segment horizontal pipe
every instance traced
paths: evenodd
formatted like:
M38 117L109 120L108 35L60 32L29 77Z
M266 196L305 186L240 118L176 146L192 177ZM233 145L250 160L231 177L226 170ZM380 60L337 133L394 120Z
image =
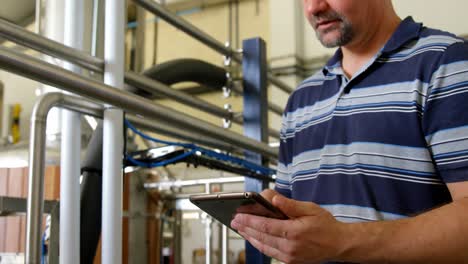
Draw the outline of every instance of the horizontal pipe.
M233 122L239 124L243 124L242 117L233 117L233 113L229 111L205 101L192 96L180 91L174 89L156 80L151 79L147 77L137 74L133 72L125 72L125 82L130 85L143 90L150 93L155 93L160 95L165 96L178 102L182 103L200 110L228 120L233 120ZM269 135L276 138L279 138L279 132L273 129L269 129Z
M204 136L204 135L198 133L194 133L180 128L176 128L150 119L140 118L136 116L130 115L126 115L126 119L128 120L137 127L154 132L162 134L168 136L185 140L189 142L193 142L220 149L230 152L232 152L236 150L235 146L218 140L214 140L213 138Z
M232 58L235 62L241 63L242 57L240 53L226 46L222 43L201 30L179 16L174 14L162 5L154 1L150 0L134 0L134 2L164 20L178 29L184 32L208 46L219 53ZM276 86L287 93L291 93L293 89L283 82L278 79L270 72L268 74L268 79L270 83Z
M281 116L282 116L283 112L283 109L279 106L270 102L268 105L268 109L277 114Z
M279 79L274 76L271 72L268 72L268 78L269 82L288 94L290 94L295 90L292 88L288 85Z
M206 179L186 180L181 180L165 182L155 182L145 183L144 186L145 189L169 188L174 188L187 187L203 185L212 184L236 183L243 183L245 179L245 177L233 177L211 178Z
M43 53L66 60L93 71L103 73L104 61L97 58L44 37L28 31L18 26L1 19L0 20L0 35L9 40L28 47ZM224 109L187 95L182 92L173 89L148 78L128 71L125 75L125 79L128 84L151 91L160 93L170 98L220 117L228 119L233 119L234 123L242 124L242 120L238 118L232 118L232 113ZM269 129L269 135L275 138L279 138L279 132L273 129Z
M104 68L104 61L100 59L70 47L63 45L63 44L47 38L26 30L23 28L7 21L3 19L0 19L0 36L10 41L35 50L51 56L66 60L85 68L97 72L102 73Z
M176 101L212 114L222 118L231 119L232 117L232 113L222 108L205 101L192 96L185 93L172 88L156 80L151 79L147 77L137 74L133 72L125 72L125 82L128 84L136 87L152 94L156 94L161 95L167 97Z
M3 19L0 19L0 36L8 40L48 55L65 60L85 68L99 73L103 73L104 64L103 60L67 46L55 41L28 31L21 27L11 23ZM148 91L157 92L177 101L197 108L223 118L231 119L233 114L222 108L217 107L201 100L194 98L155 81L155 80L142 76L132 72L125 73L125 81L129 84ZM274 78L272 82L286 92L290 92L289 87L269 74L269 76ZM269 109L278 114L282 114L274 107L269 107ZM269 131L271 136L278 138L278 134L273 131ZM239 123L239 120L234 119L235 122ZM228 48L222 46L223 50Z
M237 61L241 61L240 54L234 51L198 28L194 26L190 23L179 16L175 15L167 9L162 5L151 0L134 0L134 2L149 11L155 14L170 24L179 29L190 35L194 38L205 44L216 51L227 56L231 57Z
M230 143L244 149L252 151L277 159L278 155L277 149L271 148L267 144L254 140L224 129L202 120L188 116L182 113L157 104L138 96L125 91L119 90L92 79L81 76L30 56L13 51L8 48L0 47L0 68L34 80L54 86L83 96L101 101L149 118L153 118L187 128L210 137Z

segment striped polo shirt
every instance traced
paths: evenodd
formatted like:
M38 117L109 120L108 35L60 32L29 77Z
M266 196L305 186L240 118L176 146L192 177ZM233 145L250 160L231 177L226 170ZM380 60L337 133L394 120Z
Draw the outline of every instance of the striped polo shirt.
M345 222L389 220L412 216L451 201L451 196L445 184L468 180L468 46L463 40L449 33L424 27L409 17L403 21L383 48L350 80L345 76L341 64L342 54L340 48L323 69L301 83L290 97L283 116L280 151L276 188L280 193L298 200L315 202L332 213L336 219Z

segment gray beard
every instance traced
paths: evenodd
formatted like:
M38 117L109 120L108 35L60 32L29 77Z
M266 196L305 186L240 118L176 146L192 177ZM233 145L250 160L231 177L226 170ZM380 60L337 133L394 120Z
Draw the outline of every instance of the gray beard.
M342 18L342 24L341 22L339 28L333 28L323 31L324 32L315 31L317 38L321 43L321 44L327 48L334 48L347 45L354 37L354 32L350 23ZM337 30L340 32L339 37L336 38L326 42L322 36L332 31Z

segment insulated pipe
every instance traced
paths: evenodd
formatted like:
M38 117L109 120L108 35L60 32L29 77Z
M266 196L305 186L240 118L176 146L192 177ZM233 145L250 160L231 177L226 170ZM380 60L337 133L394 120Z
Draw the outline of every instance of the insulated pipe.
M96 99L106 103L111 104L134 113L161 120L163 122L169 122L178 126L182 126L215 139L221 140L248 150L262 154L272 158L277 159L278 155L277 148L271 148L266 144L226 130L199 119L187 116L184 114L175 110L167 108L140 97L131 93L115 89L102 83L73 73L51 64L21 53L15 52L8 48L0 47L0 68L37 81L53 85L81 95Z
M103 130L103 168L102 211L102 264L118 264L122 263L122 227L123 193L123 151L124 147L123 128L123 110L125 107L118 108L112 105L108 105L104 111ZM126 0L105 1L105 26L104 49L105 72L104 73L104 83L112 87L110 91L122 92L124 85L124 56L125 52L124 45L125 34Z
M101 233L102 188L102 155L103 129L102 122L100 119L96 128L95 129L86 149L86 154L81 165L82 174L80 206L80 259L81 263L92 263L96 254Z
M68 47L60 43L39 35L35 34L24 29L3 19L0 19L0 36L8 40L18 44L38 51L45 54L64 59L87 69L97 72L103 72L104 67L104 63L102 59L97 58L73 48Z
M142 74L167 85L171 85L182 82L195 82L202 85L219 90L227 84L228 78L225 69L207 62L201 60L189 58L182 59L176 59L155 65L143 72Z
M102 116L102 110L98 105L85 101L79 98L69 96L59 93L49 93L40 98L36 103L33 109L31 121L31 128L29 152L28 194L27 202L25 260L25 263L32 264L40 264L41 256L41 245L43 205L44 195L43 196L45 167L45 153L46 127L47 115L52 107L57 106L64 106L68 109L93 116Z
M154 14L158 16L170 24L179 29L213 49L218 52L226 56L230 57L235 61L240 63L242 59L241 55L237 52L226 46L222 43L207 34L187 21L180 17L172 13L160 4L151 0L134 0L135 3L143 7ZM294 89L293 89L283 82L275 77L270 71L268 74L268 80L273 84L282 90L290 94Z
M163 89L170 89L170 85L181 82L195 82L204 86L220 90L227 84L227 74L226 70L222 68L197 59L177 59L171 61L165 62L154 66L149 69L144 71L143 76L150 78L148 82L155 81L154 87L160 84L168 86ZM143 89L146 96L148 91L153 98L161 93L169 97L163 91L156 94L151 94L152 91L143 88L137 83L133 82L127 78L127 72L126 75L126 83L136 86ZM268 104L268 109L281 116L283 113L283 109L277 105L270 102ZM132 73L133 79L142 76ZM192 96L176 90L178 92L192 98ZM284 85L284 83L279 83L279 85ZM286 91L289 93L293 91ZM176 97L175 100L179 100Z
M64 110L62 113L62 130L60 172L61 177L60 184L60 240L59 244L60 252L59 257L61 263L80 264L80 181L81 139L81 118L80 114L72 111ZM80 0L66 0L64 14L65 21L64 32L64 45L81 50L83 49L84 25L84 1ZM71 63L65 62L64 68L81 75L81 68Z

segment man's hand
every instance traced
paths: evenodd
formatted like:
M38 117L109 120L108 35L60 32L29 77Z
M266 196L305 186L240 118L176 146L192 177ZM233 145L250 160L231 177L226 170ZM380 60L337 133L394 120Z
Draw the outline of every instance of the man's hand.
M237 214L230 225L235 229L247 240L260 251L265 254L286 263L319 263L325 261L334 259L339 256L342 250L342 243L345 225L335 220L333 216L327 211L315 204L310 202L301 202L289 199L271 190L262 191L262 196L286 214L291 219L287 220L281 220L246 214Z

